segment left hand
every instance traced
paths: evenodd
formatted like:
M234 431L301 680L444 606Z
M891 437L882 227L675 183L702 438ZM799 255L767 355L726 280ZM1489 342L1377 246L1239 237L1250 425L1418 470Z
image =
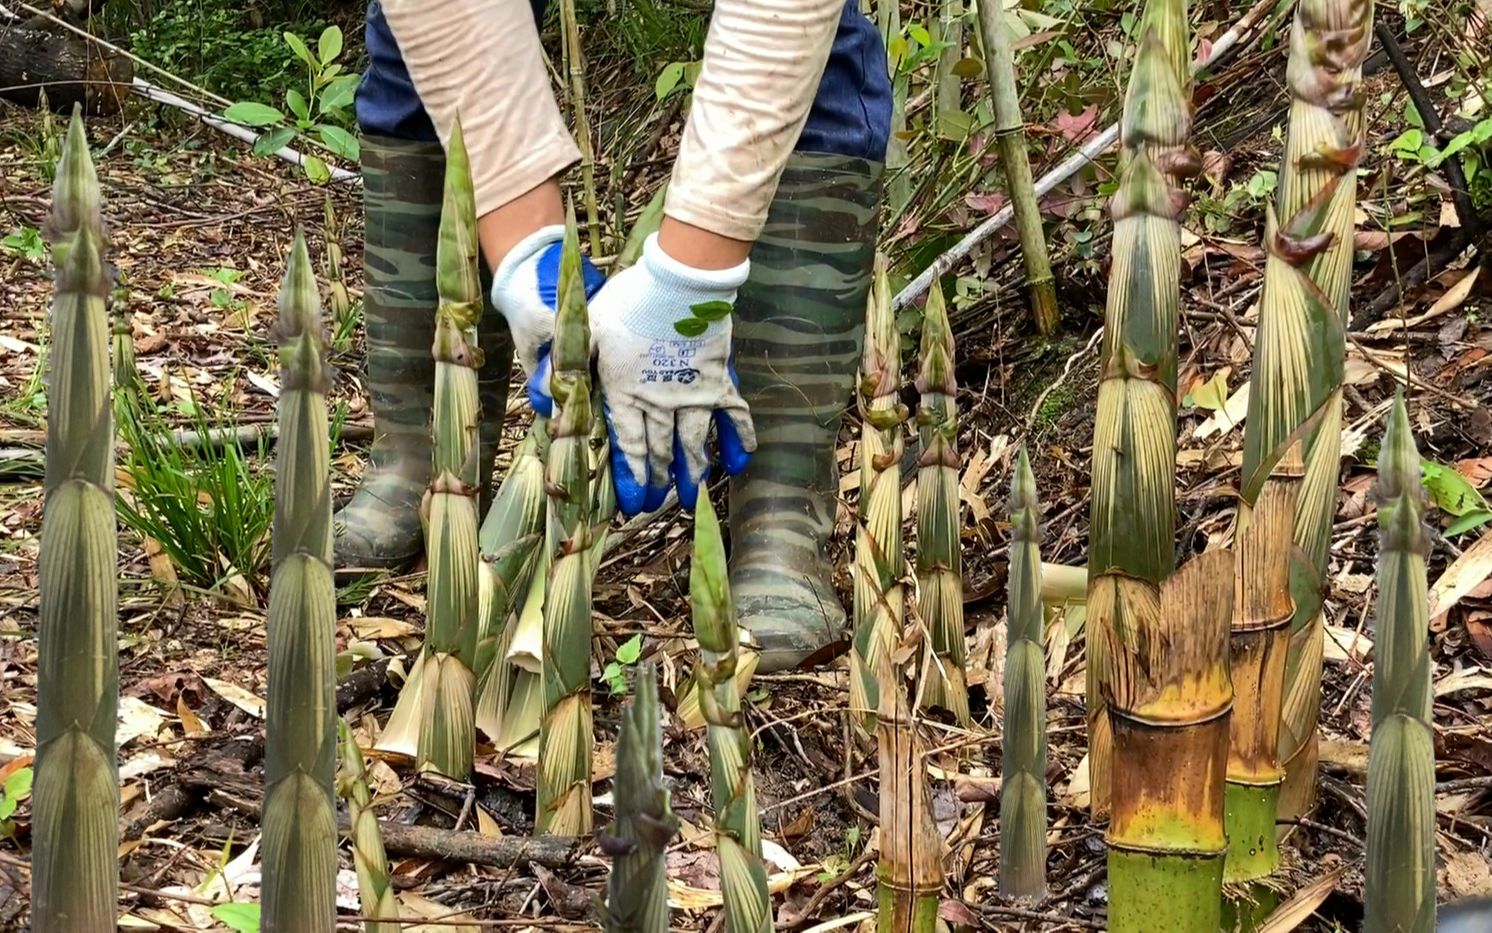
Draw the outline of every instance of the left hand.
M684 265L663 252L655 234L646 241L640 262L610 278L590 303L591 327L612 450L613 479L620 509L629 516L661 507L670 485L677 485L680 505L692 510L708 464L706 441L712 420L717 427L720 458L729 475L743 471L757 443L748 407L739 391L731 359L731 316L721 305L731 305L749 270L749 260L725 270L701 270ZM699 333L687 337L674 326L690 320ZM695 317L694 307L703 305L705 315L716 319L706 322Z

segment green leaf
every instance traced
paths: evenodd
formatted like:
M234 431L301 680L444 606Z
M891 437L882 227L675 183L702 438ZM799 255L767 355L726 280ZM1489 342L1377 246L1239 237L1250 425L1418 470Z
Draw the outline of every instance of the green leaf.
M3 790L5 798L18 801L29 796L32 789L34 775L33 768L25 767L14 772L5 781Z
M696 318L711 322L721 320L729 316L733 310L733 305L729 302L722 300L712 300L691 305L691 310Z
M318 112L324 114L337 112L353 104L357 87L362 77L356 74L341 75L330 82L317 98Z
M616 657L618 662L625 665L635 664L641 656L642 640L641 634L635 634L617 648Z
M260 908L259 904L232 902L218 905L212 908L210 913L213 918L238 933L260 933Z
M335 25L331 25L324 30L319 39L317 44L320 62L324 65L328 64L339 56L343 48L343 35L341 29Z
M662 101L677 88L684 74L684 63L676 61L667 64L660 72L655 82L655 96L658 101Z
M1434 505L1440 510L1454 516L1461 517L1477 511L1486 511L1490 508L1480 493L1465 476L1454 469L1426 460L1421 463L1425 487Z
M261 103L250 101L240 101L227 108L223 113L223 117L232 122L254 127L270 125L285 121L285 115L277 109Z
M283 33L284 40L296 56L309 66L315 67L318 63L302 39L293 33L287 31Z
M1214 412L1223 410L1226 404L1228 393L1226 376L1220 369L1205 383L1187 395L1183 400L1183 404L1203 408Z
M330 169L323 160L313 155L305 155L304 169L307 176L314 184L325 184L331 179Z
M2 824L12 816L18 807L18 801L14 798L8 796L0 797L0 824Z
M955 63L951 70L954 75L964 79L971 79L979 77L983 73L984 63L978 58L966 57Z
M309 120L310 112L309 104L303 94L298 89L293 88L286 90L285 97L288 109L297 117L303 121Z
M689 318L675 322L674 327L677 332L683 336L691 338L699 337L707 331L709 322L700 318Z
M907 34L916 42L920 45L925 47L932 45L932 39L930 34L927 29L918 24L912 23L906 27Z
M278 127L259 136L252 149L256 155L265 156L271 155L287 145L293 140L297 131L291 127Z
M1445 528L1443 533L1447 537L1456 536L1472 530L1492 521L1492 510L1483 509L1470 512L1455 521Z
M329 149L342 158L355 161L359 158L360 153L358 139L348 131L339 127L321 124L317 126L320 137Z

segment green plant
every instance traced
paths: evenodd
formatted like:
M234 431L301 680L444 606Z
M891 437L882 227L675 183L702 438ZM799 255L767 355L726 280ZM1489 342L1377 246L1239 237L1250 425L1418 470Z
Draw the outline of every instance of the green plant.
M22 767L11 773L0 786L0 839L10 838L14 833L15 828L10 819L15 812L20 802L30 797L32 791L34 772L33 767Z
M617 647L615 659L608 663L601 675L613 696L625 694L628 689L628 681L625 670L636 664L641 655L642 641L642 634L636 634Z
M138 534L159 543L185 582L214 590L231 583L240 599L262 590L262 573L269 556L269 530L274 510L272 477L252 467L250 459L230 436L222 445L206 442L212 433L232 434L234 423L213 424L199 406L193 405L193 424L204 443L179 444L164 421L144 408L123 405L118 429L127 449L123 465L129 491L117 496L121 521ZM259 461L267 454L262 440L257 449Z
M661 69L654 83L655 98L661 102L677 91L688 91L692 90L700 72L702 61L672 61Z
M680 334L689 338L698 337L705 333L710 323L724 319L732 313L733 307L729 301L714 300L691 305L691 317L676 321L673 328Z
M213 918L237 933L261 933L261 907L258 903L229 902L213 906L209 912Z
M4 237L0 243L6 250L34 263L41 263L46 259L47 253L46 245L38 228L23 226L16 231Z
M224 119L252 127L273 127L259 137L254 146L255 154L272 154L298 137L311 139L341 158L356 162L359 156L358 140L347 128L353 121L352 108L360 75L344 72L344 65L337 60L343 53L343 37L340 28L334 25L322 31L314 51L296 34L288 31L283 34L284 41L291 51L306 67L305 91L293 86L283 92L286 111L252 100L237 101L223 112ZM330 180L330 170L323 159L306 154L304 166L307 176L317 184Z

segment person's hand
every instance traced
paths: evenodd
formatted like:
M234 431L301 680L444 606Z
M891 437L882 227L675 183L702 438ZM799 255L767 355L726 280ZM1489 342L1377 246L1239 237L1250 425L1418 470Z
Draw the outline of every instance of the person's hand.
M660 508L671 484L677 486L681 506L692 510L708 464L706 442L712 420L717 428L720 460L731 476L744 469L757 443L748 408L738 389L731 356L731 306L749 271L749 260L724 270L700 270L680 263L661 250L656 233L647 239L639 263L613 276L590 303L590 321L611 444L613 480L620 509L628 516ZM683 333L675 324L686 320Z
M541 228L517 243L502 260L494 274L491 295L494 307L507 319L518 360L528 378L528 391L531 405L537 413L548 417L552 410L552 400L549 395L548 351L553 338L559 269L565 229L563 225L552 225ZM593 297L606 279L587 258L581 257L586 296Z

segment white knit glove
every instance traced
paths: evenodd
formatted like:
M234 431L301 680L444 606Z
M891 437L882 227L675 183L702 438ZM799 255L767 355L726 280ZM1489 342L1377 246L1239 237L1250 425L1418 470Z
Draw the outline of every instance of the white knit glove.
M510 250L494 273L491 294L493 305L507 320L518 360L529 379L528 386L531 404L538 413L547 416L552 412L552 401L549 396L547 354L553 338L559 268L565 230L564 225L552 225L541 228L523 239ZM588 258L582 257L582 269L587 297L593 296L605 280Z
M611 439L613 478L620 509L628 516L661 507L670 485L677 485L681 506L692 509L708 464L706 441L712 419L717 426L721 463L732 476L744 469L757 443L748 408L738 390L731 355L731 317L719 303L732 304L749 271L749 260L727 270L698 270L680 263L662 251L655 234L647 239L639 263L611 277L590 304L590 322ZM687 320L698 333L686 337L675 325ZM707 324L695 315L698 306L700 316L717 318Z

